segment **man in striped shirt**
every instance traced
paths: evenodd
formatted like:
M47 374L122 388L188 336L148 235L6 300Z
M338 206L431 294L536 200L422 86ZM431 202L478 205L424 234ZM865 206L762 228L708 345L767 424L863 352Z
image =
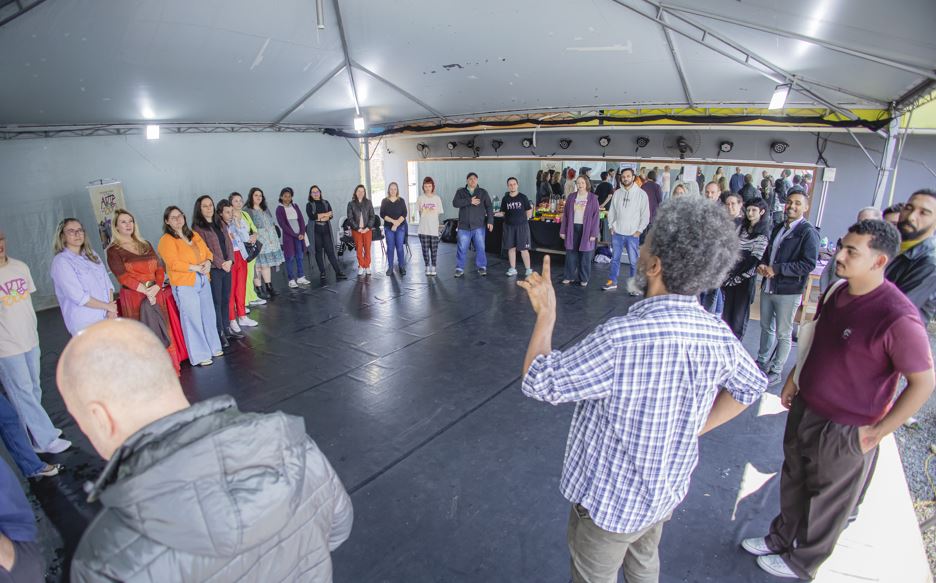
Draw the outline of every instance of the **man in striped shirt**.
M701 291L719 286L736 260L739 242L725 210L701 198L680 197L663 204L641 250L636 280L647 298L634 304L627 315L609 320L576 345L562 351L552 349L551 338L557 314L548 256L544 258L543 272L518 283L528 291L537 319L524 364L523 393L533 398L554 404L577 402L568 439L560 488L572 505L568 530L573 582L615 582L621 565L628 583L656 583L660 577L658 547L663 525L687 494L691 474L698 461L698 436L732 419L763 394L767 380L724 322L701 308L696 298Z

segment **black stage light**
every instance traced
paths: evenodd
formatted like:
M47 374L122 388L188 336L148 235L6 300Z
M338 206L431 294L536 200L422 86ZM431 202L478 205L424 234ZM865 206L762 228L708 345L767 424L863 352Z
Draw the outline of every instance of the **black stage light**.
M532 139L530 138L523 138L521 142L522 147L527 149L531 147L532 147L533 143Z
M572 140L567 138L563 138L559 140L559 144L560 148L564 150L568 149L571 145L572 144Z
M774 153L781 154L785 152L789 148L789 144L785 142L781 141L776 141L771 143L771 149Z
M607 136L603 136L599 137L598 141L599 145L603 148L605 148L610 144L611 140L610 136L605 135Z
M450 151L453 150L457 147L457 142L453 141L449 141L447 144L447 147Z

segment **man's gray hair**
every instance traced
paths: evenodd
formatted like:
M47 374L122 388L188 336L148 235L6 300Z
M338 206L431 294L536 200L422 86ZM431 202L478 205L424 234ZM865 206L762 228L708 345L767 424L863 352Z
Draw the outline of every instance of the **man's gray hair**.
M720 287L739 257L739 240L735 224L720 204L700 197L679 197L669 199L660 207L648 236L649 252L661 260L663 282L669 293L683 295L696 295L704 291Z
M883 216L882 212L879 208L872 206L868 206L859 210L857 214L858 217L866 213L871 215L874 220L882 220Z

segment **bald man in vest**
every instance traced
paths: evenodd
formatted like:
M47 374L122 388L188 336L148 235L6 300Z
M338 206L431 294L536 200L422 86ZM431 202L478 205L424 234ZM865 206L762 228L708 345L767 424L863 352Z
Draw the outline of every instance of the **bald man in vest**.
M89 493L89 502L100 499L103 509L87 528L72 561L72 582L122 581L151 582L216 580L250 582L332 582L331 554L350 534L353 514L349 496L325 456L306 434L303 419L281 413L240 413L232 397L224 396L189 405L167 353L153 332L134 320L110 320L88 327L69 342L58 363L57 382L66 406L97 452L109 462Z

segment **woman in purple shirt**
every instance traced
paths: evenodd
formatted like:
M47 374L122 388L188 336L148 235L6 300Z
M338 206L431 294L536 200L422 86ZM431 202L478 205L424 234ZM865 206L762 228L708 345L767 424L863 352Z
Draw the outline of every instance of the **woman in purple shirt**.
M599 208L597 196L589 190L589 182L581 175L576 181L577 191L569 195L566 201L560 228L560 236L564 241L566 256L563 284L568 285L574 282L583 287L587 286L591 271L591 263L595 250L599 227Z
M114 288L101 259L91 248L86 238L85 230L79 221L73 218L67 218L59 223L53 245L55 256L52 262L51 272L55 293L59 303L67 330L73 336L85 328L99 321L117 317L117 304L113 297Z

